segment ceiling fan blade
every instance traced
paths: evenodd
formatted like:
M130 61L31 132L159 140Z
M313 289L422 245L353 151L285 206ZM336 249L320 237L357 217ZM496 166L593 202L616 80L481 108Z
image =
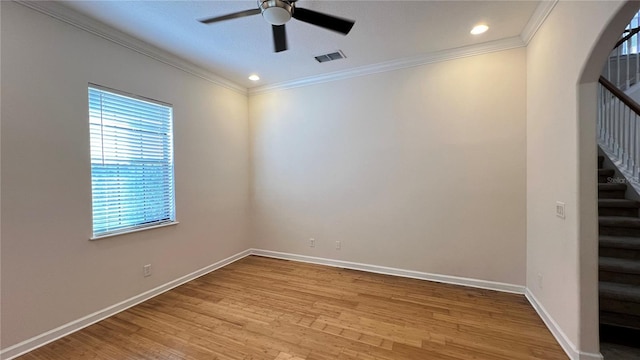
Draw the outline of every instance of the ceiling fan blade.
M295 7L292 15L295 19L341 33L345 35L349 33L356 21L340 18L310 10Z
M287 40L286 36L285 25L272 25L274 45L274 51L279 52L287 50Z
M215 17L199 20L201 23L206 24L210 24L216 22L233 19L260 14L262 10L255 8L257 9L251 9L242 11L221 16Z

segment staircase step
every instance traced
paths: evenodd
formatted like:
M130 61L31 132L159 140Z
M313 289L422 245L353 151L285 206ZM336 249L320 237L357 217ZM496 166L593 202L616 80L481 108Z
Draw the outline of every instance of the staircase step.
M601 190L626 190L627 186L626 184L622 183L599 183L598 185L598 189Z
M601 207L608 207L631 208L636 208L636 209L640 208L640 202L632 200L624 199L599 199L598 202L598 206Z
M601 235L599 239L599 255L603 257L610 257L628 259L632 259L640 261L640 238Z
M634 285L640 287L640 261L629 259L606 257L599 256L599 280L602 282L609 282L613 283Z
M598 202L599 216L610 216L637 217L639 214L638 210L640 207L640 202L635 201L626 199L599 199Z
M636 217L631 217L603 216L599 216L599 225L623 227L634 228L640 228L640 218Z
M621 300L633 302L640 304L640 286L599 281L599 289L600 297Z
M640 274L628 273L619 272L613 271L608 271L601 268L598 272L599 280L602 281L623 284L631 285L640 286Z
M612 169L598 169L598 181L601 183L608 183L611 178L615 175L615 171Z
M624 259L604 257L599 257L599 269L614 272L633 274L640 274L640 262L628 259Z
M604 311L600 311L600 324L606 325L610 325L618 327L622 327L636 330L640 329L640 316L636 316L625 314L615 313Z
M624 198L625 193L627 188L627 184L611 183L598 183L598 198L615 198L620 199Z
M599 230L601 235L611 235L633 237L640 237L640 217L611 216L599 216Z
M600 334L600 339L601 343L609 343L609 345L615 344L623 346L619 350L626 350L618 354L618 351L614 351L611 347L605 356L606 360L627 360L632 359L636 360L639 358L638 354L640 354L638 351L640 346L638 339L640 339L640 329L633 329L602 324L599 326ZM637 323L640 323L640 316L637 320Z
M599 302L600 310L605 312L623 314L629 316L635 316L640 317L640 285L630 285L599 281Z
M640 238L634 237L627 237L615 236L601 235L599 238L600 247L617 248L635 250L640 250Z

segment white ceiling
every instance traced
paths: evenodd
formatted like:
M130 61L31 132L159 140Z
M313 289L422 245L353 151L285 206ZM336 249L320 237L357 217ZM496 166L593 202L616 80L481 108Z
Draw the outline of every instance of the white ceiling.
M375 1L339 1L299 0L295 6L354 20L355 24L351 32L346 36L293 19L286 24L289 51L273 53L271 26L259 15L205 25L196 20L257 7L257 2L251 0L219 1L63 1L65 6L99 21L247 88L259 87L389 62L417 57L504 39L520 37L541 1L401 1L397 0ZM336 51L341 49L348 58L326 63L317 63L314 56ZM470 28L479 23L486 23L491 27L487 33L477 36L469 34ZM246 78L253 73L260 74L261 80L255 83Z

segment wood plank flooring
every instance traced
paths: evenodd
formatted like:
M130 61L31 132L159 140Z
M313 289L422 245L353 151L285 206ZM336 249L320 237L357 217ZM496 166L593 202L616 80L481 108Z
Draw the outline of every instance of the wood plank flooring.
M524 296L396 277L260 257L250 256L20 357L21 360L66 359L129 359L312 360L362 360L545 359L568 359Z

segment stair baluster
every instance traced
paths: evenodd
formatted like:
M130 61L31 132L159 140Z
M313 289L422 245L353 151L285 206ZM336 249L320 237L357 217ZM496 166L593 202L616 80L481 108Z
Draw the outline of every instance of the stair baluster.
M600 110L598 114L598 141L603 151L607 154L638 192L640 192L640 147L638 143L640 139L640 106L611 82L602 77L599 81L599 98Z

